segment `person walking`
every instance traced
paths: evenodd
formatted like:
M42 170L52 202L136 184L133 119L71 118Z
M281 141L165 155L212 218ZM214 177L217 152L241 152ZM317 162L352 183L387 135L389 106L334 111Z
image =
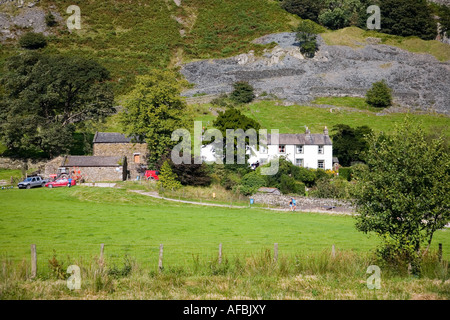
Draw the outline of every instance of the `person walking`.
M291 211L295 211L296 209L296 199L294 198L292 198L292 202L293 210Z
M292 208L293 204L292 198L291 198L289 203L290 209L291 212L292 210L293 206Z

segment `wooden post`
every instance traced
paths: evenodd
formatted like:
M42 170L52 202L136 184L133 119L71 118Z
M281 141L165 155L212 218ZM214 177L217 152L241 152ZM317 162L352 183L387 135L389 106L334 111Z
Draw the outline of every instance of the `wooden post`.
M333 259L335 258L336 254L335 250L335 246L333 243L332 248L331 255Z
M99 262L101 266L102 268L103 266L103 262L104 262L103 258L104 254L104 246L103 242L100 246L100 257Z
M31 277L32 279L36 277L37 273L37 259L36 246L35 244L31 244Z
M278 260L278 243L275 243L274 246L274 261L277 262Z
M221 264L222 262L222 243L220 243L219 246L219 252L218 263Z
M442 248L442 243L439 243L439 247L438 252L439 262L441 262L442 258L442 251L443 253Z
M163 268L163 244L160 244L159 257L159 262L158 264L159 272L162 272Z

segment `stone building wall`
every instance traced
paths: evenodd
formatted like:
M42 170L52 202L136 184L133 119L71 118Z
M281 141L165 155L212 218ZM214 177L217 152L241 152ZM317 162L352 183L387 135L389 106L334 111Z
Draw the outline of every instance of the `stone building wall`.
M127 157L127 170L130 171L130 178L135 179L139 174L139 167L142 165L147 165L148 153L147 143L94 143L93 150L93 156L123 156ZM140 154L138 163L133 162L135 161L134 154L139 153Z
M109 181L122 181L123 175L123 169L122 165L117 167L79 167L82 176L86 182Z

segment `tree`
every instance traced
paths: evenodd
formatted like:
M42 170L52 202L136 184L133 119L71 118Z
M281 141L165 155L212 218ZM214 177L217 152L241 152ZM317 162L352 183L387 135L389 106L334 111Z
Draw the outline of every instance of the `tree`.
M224 138L223 142L224 150L224 157L226 154L226 147L227 143L226 139L227 135L227 129L234 130L242 129L245 132L250 129L254 129L258 134L258 131L261 127L259 123L255 120L248 117L241 113L242 112L232 106L223 112L219 112L218 116L213 123L213 127L221 131L222 135ZM247 156L246 159L245 164L237 164L237 149L235 146L234 151L235 158L234 164L226 164L227 169L237 170L243 167L248 168L247 161ZM247 136L244 140L247 146L250 142ZM237 144L237 137L234 138L234 146L238 145Z
M23 48L31 50L39 49L45 47L47 44L47 40L45 36L41 33L28 32L26 33L20 37L19 41L19 45Z
M331 137L333 141L333 154L339 159L339 163L343 166L350 166L352 162L364 161L364 152L366 152L368 148L368 143L365 137L373 131L367 126L362 126L355 128L351 128L350 126L343 124L338 124L333 127L334 134Z
M109 72L95 61L72 57L43 55L33 52L28 52L9 59L6 64L6 72L1 80L5 90L0 102L0 137L9 150L16 154L25 155L42 152L48 156L54 156L68 151L71 146L73 133L75 124L90 120L97 121L115 112L113 105L114 95L108 83L109 78Z
M392 91L389 87L384 79L383 80L373 83L371 89L368 90L366 94L366 101L370 106L378 108L383 108L388 107L392 105Z
M265 186L266 182L264 178L259 172L254 171L244 175L244 176L241 181L241 184L239 189L242 194L246 195L250 195L256 192L261 187Z
M205 163L199 164L194 164L194 159L192 156L191 164L176 164L172 165L173 172L178 176L178 178L182 185L201 186L207 186L211 184L211 178L209 175L208 167Z
M379 2L380 9L382 13L382 19L380 32L402 36L416 36L426 40L432 40L436 38L437 32L437 26L436 22L433 18L432 11L426 0L384 0Z
M239 104L243 104L251 102L255 98L254 89L248 82L244 81L239 81L233 84L234 89L230 95L231 100Z
M188 123L186 115L186 105L180 96L181 88L184 82L177 80L176 74L171 71L166 71L154 70L150 75L142 76L137 78L135 87L126 98L124 105L124 109L121 115L121 122L125 132L130 135L134 135L147 142L149 150L149 166L154 167L158 160L168 153L177 143L171 140L172 132L179 128L186 128Z
M169 163L169 161L165 161L160 170L159 179L159 181L162 187L166 189L171 189L172 191L177 189L181 187L181 183L177 179L177 175L173 172L171 167Z
M338 29L346 27L352 25L358 24L359 18L360 13L363 6L360 0L326 0L326 9L322 10L318 18L319 22L323 24L323 25L332 29Z
M325 8L325 0L284 0L281 4L282 8L290 13L297 15L303 19L308 19L313 21L318 22L318 17L321 11L321 10Z
M420 252L425 253L431 244L435 231L443 228L450 220L449 202L450 186L450 163L449 152L444 147L442 138L429 141L422 127L413 125L407 117L405 122L397 127L393 135L373 134L369 139L369 147L366 168L353 172L358 182L354 196L357 210L356 223L357 229L365 233L374 232L383 240L379 254L388 261L410 263L417 272ZM425 245L426 249L422 250Z
M300 43L300 49L301 53L308 57L314 57L315 53L319 48L317 42L317 35L320 31L320 27L312 21L308 20L302 20L299 24L296 30L296 38Z

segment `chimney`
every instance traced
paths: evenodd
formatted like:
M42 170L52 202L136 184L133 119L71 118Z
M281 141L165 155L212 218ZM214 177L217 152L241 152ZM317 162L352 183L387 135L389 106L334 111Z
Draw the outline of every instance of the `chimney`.
M325 126L324 129L323 133L324 131L324 135L327 135L327 137L329 133L328 130L327 126Z
M305 134L306 132L306 134L310 134L310 132L309 128L305 126L306 130Z

